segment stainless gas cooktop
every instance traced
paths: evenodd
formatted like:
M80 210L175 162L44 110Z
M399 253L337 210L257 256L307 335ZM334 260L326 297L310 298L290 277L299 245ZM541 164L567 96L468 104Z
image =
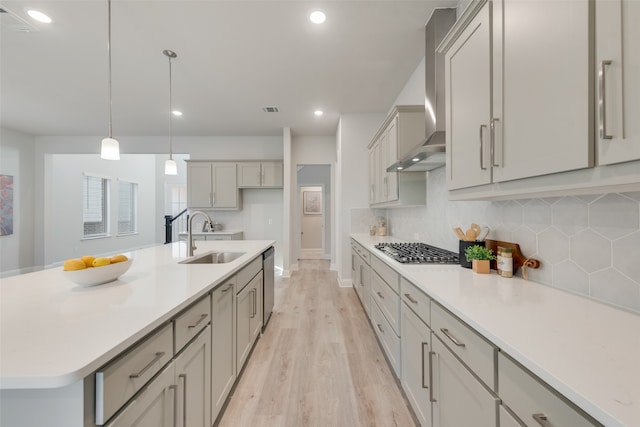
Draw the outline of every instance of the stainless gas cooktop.
M450 251L432 246L422 243L381 243L374 246L379 250L400 263L425 264L433 263L436 264L459 264L459 259L458 254Z

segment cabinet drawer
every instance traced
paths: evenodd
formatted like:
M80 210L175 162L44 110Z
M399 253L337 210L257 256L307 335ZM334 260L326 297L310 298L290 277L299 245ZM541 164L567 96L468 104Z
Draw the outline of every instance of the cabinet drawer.
M197 302L193 304L178 316L175 321L175 348L174 352L177 353L207 325L210 321L211 316L210 307L211 309L210 295L206 295Z
M522 427L522 424L518 421L505 409L504 405L500 405L499 410L499 427Z
M372 299L378 303L380 309L392 328L396 335L400 335L399 319L400 315L400 298L383 280L378 274L374 273L371 276Z
M371 256L371 266L374 271L392 288L395 293L399 294L400 283L399 280L399 274L386 264L375 256Z
M393 330L390 326L376 302L372 300L371 305L371 319L375 332L379 339L383 349L392 366L396 376L400 377L400 340Z
M102 425L154 376L173 356L173 329L171 324L167 324L132 347L132 349L96 372L96 425Z
M236 286L237 284L236 292L239 293L252 279L258 272L262 270L262 256L258 256L242 269L237 275Z
M497 349L468 326L436 303L432 302L431 307L431 323L432 329L445 344L492 390L496 391L496 361Z
M353 240L351 241L352 249L368 264L370 264L370 252L361 245L355 241Z
M498 375L500 396L505 404L529 427L538 427L542 425L579 427L587 427L602 426L596 421L591 419L558 393L545 384L541 380L513 361L502 352L498 357Z
M401 276L401 297L408 307L412 309L425 324L429 326L430 324L431 311L430 306L430 298L425 293L418 289L415 285Z

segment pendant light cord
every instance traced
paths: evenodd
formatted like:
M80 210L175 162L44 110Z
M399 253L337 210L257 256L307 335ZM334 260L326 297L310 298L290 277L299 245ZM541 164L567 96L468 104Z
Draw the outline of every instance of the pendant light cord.
M112 70L111 47L111 0L108 0L108 55L109 89L109 113L108 136L110 138L112 138Z
M172 65L171 61L173 57L169 56L169 83L170 81L169 88L169 118L170 116L169 125L169 134L170 150L170 154L169 159L172 160Z

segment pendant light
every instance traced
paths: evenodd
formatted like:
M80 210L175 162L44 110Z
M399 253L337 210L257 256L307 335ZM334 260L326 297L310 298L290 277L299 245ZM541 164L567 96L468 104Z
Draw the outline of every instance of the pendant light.
M108 137L103 139L101 145L101 158L109 160L119 160L120 158L119 144L117 140L112 137L112 102L111 59L111 0L108 0L108 63L109 71L108 69L109 79L109 114L108 133Z
M177 175L177 166L176 162L172 157L172 90L172 85L171 60L177 57L176 53L170 50L164 50L163 54L168 57L169 61L169 159L165 163L165 175Z

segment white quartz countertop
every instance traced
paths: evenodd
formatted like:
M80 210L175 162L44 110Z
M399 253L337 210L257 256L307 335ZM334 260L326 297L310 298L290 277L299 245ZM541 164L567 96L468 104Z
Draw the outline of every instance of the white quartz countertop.
M3 279L0 282L0 389L30 389L62 387L80 380L97 369L131 345L235 273L276 242L269 240L254 241L238 240L222 241L199 241L195 256L214 250L246 253L232 262L221 264L179 264L186 256L187 242L179 242L124 253L133 259L132 267L116 281L92 287L81 287L68 280L60 267Z
M493 271L489 275L475 274L471 270L455 265L410 265L398 263L374 248L374 244L399 240L394 238L355 234L353 238L402 275L493 343L601 423L608 427L640 427L640 316L608 305L519 278L502 278Z

